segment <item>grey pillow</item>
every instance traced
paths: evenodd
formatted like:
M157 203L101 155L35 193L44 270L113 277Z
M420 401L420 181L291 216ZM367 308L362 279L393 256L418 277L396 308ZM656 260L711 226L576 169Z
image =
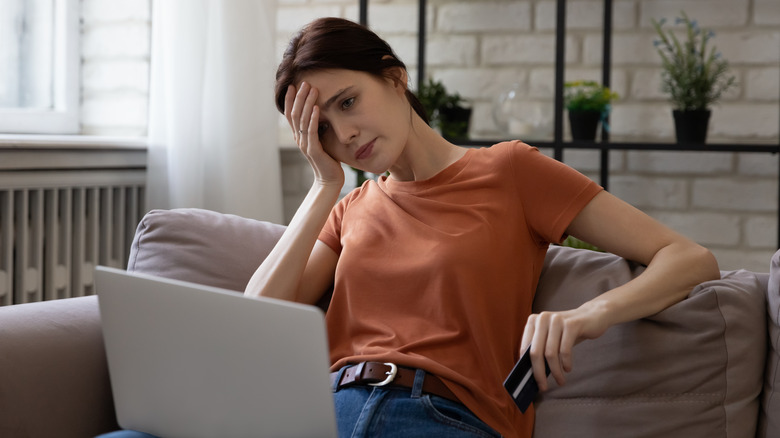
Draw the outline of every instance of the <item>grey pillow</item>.
M764 376L764 385L762 397L762 407L759 419L759 430L758 437L780 437L780 394L776 394L780 386L780 250L773 255L771 261L767 297L768 331L770 348L767 357L766 369Z
M127 270L238 291L243 291L252 274L269 253L284 231L285 226L202 209L184 208L168 210L152 210L143 217L138 226L131 248Z
M551 378L551 389L537 399L535 437L608 437L619 436L646 437L754 437L765 363L766 341L765 295L767 276L745 271L723 272L721 279L704 283L696 287L685 300L651 317L611 327L601 338L579 344L574 348L574 369L567 377L567 384L559 388ZM534 303L534 311L571 309L609 289L619 286L642 272L644 268L613 255L561 247L550 247Z

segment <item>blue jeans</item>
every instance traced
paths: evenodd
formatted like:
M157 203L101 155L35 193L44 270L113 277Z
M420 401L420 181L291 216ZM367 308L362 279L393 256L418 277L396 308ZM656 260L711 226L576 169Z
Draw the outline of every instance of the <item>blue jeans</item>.
M334 390L334 398L337 420L338 434L339 438L407 438L420 437L433 438L437 437L458 438L495 438L500 436L463 405L435 395L424 394L421 390L425 376L423 370L418 370L413 388L357 386ZM134 431L118 431L103 435L97 438L156 438L151 435Z
M419 369L416 374L413 388L356 386L341 389L335 392L334 397L337 416L338 434L340 438L391 438L424 437L471 438L479 437L490 438L500 437L500 435L483 422L463 405L435 395L424 394L421 390L426 373Z

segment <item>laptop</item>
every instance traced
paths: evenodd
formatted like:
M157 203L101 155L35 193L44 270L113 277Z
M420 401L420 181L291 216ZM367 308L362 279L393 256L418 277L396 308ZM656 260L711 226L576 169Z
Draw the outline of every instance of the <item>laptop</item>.
M100 266L94 271L110 377L118 422L122 428L142 431L165 438L300 437L336 437L336 423L328 372L329 360L323 312L316 307L267 298L249 298L233 291L145 275Z

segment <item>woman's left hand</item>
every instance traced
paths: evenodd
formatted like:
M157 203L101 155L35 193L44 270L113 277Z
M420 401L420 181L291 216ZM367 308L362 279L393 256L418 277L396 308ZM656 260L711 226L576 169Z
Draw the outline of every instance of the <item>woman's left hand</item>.
M567 311L553 312L544 312L530 315L526 324L522 339L521 354L530 346L531 359L534 371L534 376L541 392L548 388L544 362L546 359L551 374L559 386L565 384L565 374L572 370L572 351L575 344L587 339L594 339L600 336L607 330L608 326L598 309L588 303L579 308Z

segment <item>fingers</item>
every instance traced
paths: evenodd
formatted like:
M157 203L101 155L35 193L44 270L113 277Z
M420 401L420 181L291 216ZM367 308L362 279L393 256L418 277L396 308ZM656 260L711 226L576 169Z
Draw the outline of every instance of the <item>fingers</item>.
M303 137L304 135L307 139L307 145L319 145L318 125L319 117L319 107L312 103L312 107L310 113L309 120L305 123L305 127L301 127Z
M548 314L543 313L531 315L528 320L524 335L525 339L526 333L530 331L530 351L533 374L540 391L546 391L548 388L545 361L546 359L550 365L551 373L554 377L556 371L547 357L547 345L549 337L549 331L546 323L548 319Z
M560 351L561 347L561 338L564 331L563 323L557 314L544 313L549 319L547 341L544 345L544 355L546 359L552 375L559 385L563 385L565 382L564 372L561 363Z
M539 315L531 314L528 319L523 334L521 342L521 354L530 346L533 336L535 332L535 318Z
M565 384L565 373L570 372L572 368L571 350L577 338L576 331L567 326L565 318L562 314L553 312L544 312L529 316L522 340L522 352L530 345L531 360L533 367L534 377L541 391L548 390L547 377L545 367L545 359L550 369L550 373L559 386Z
M290 85L285 96L285 116L292 129L295 140L301 148L305 152L312 139L318 139L317 135L317 124L316 119L312 117L318 96L318 90L312 87L307 83L303 81L298 89ZM311 120L315 120L314 124Z
M579 337L573 330L564 330L561 337L560 346L560 363L563 372L568 373L573 369L573 359L572 350L578 341Z
M317 122L313 113L318 95L318 90L314 88L308 87L306 83L301 86L301 91L308 89L308 93L306 93L299 124L298 133L302 139L310 140L317 140ZM311 123L313 119L315 123ZM311 141L307 143L311 145Z
M320 110L316 104L319 94L318 89L303 81L297 89L291 85L287 89L284 108L285 116L293 132L294 138L299 148L310 164L315 175L315 180L324 184L342 187L344 180L344 172L339 161L328 153L323 147L319 134Z
M289 125L294 129L292 115L292 111L295 99L296 93L296 89L294 85L289 85L287 91L285 95L284 109L284 113Z

